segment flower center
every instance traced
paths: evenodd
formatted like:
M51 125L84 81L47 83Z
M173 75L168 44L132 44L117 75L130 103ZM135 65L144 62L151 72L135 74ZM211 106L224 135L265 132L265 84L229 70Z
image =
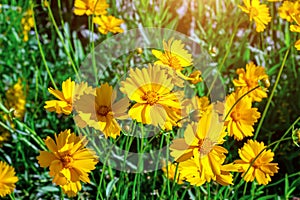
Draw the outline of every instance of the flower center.
M214 143L213 141L208 138L204 138L202 141L202 143L200 147L200 150L199 151L201 155L206 155L213 149Z
M174 57L176 56L171 56L168 60L169 64L168 62L168 65L175 69L180 69L181 67L180 63L179 62L178 58Z
M233 121L239 121L241 117L240 113L235 111L234 110L231 114L231 119L232 117Z
M252 19L254 17L258 16L259 13L257 9L253 7L251 7L250 10L250 18Z
M147 101L148 104L152 105L156 103L159 99L159 96L156 92L152 91L146 91L148 92L141 97L143 99L141 100Z
M110 110L109 107L101 105L99 108L97 113L102 116L106 116Z
M61 160L64 167L65 168L69 168L71 163L73 162L73 158L69 155L64 155L66 156L63 156Z

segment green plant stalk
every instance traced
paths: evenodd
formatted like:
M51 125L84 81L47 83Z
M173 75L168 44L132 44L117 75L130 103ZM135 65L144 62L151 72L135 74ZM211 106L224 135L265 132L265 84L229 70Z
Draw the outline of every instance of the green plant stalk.
M153 178L154 177L154 180L152 184L152 190L154 191L155 190L156 178L155 177L157 177L157 170L155 170L154 174ZM164 135L162 135L162 137L160 141L160 149L162 149L163 145ZM166 186L167 185L163 184L162 192L164 192ZM157 161L156 168L158 168L158 164L159 164ZM158 156L159 158L160 156L160 151ZM168 168L167 169L168 171Z
M64 40L64 39L60 31L59 30L59 29L55 20L51 9L50 6L47 7L49 16L51 20L51 22L52 22L61 42L63 45L65 51L68 57L76 76L80 82L81 79L78 73L78 71L72 58L69 51L66 46Z
M207 199L211 199L211 190L210 192L211 188L210 187L210 183L207 182L206 184L207 190Z
M14 193L10 194L9 195L9 196L11 200L15 200L15 198Z
M36 38L38 45L40 53L42 57L42 60L48 74L52 84L54 88L55 89L57 90L58 89L54 80L50 71L46 60L45 57L42 47L41 42L40 44L39 36L37 28L35 19L34 12L33 13L34 29L36 37ZM33 10L34 5L33 4L31 1L30 5L31 3L31 9Z
M93 17L95 16L89 16L88 19L88 24L89 30L91 33L91 35L92 39L91 37L90 51L92 55L92 66L94 71L95 81L96 85L98 83L97 76L97 70L95 56L95 49L94 34L94 30Z
M209 96L213 88L218 76L218 73L221 73L221 71L230 52L232 44L233 44L233 40L235 36L237 29L237 27L235 27L235 28L232 35L230 39L229 45L226 51L226 53L221 62L221 63L218 68L218 72L215 76L211 85L208 91L207 96Z
M61 10L62 10L61 7L61 0L56 1L58 2L58 9L61 25L62 23L62 27L65 27L65 22L64 22ZM73 48L71 44L72 44L71 41L69 37L67 37L68 43L69 41L70 47L69 45L72 54L75 55L74 49ZM66 34L65 28L64 30L65 34Z
M44 142L40 137L41 136L38 136L36 132L30 128L24 123L17 120L18 119L13 119L14 121L15 122L21 126L22 126L27 129L30 133L30 135L29 136L34 139L36 143L40 145L39 146L43 149L41 150L47 151L47 149Z
M285 55L281 66L276 79L274 86L272 90L269 98L268 99L266 106L262 115L262 118L260 120L254 136L253 138L255 141L261 128L264 120L265 118L270 105L276 89L280 79L283 69L289 53L290 49L290 47L289 46L288 50L287 50Z

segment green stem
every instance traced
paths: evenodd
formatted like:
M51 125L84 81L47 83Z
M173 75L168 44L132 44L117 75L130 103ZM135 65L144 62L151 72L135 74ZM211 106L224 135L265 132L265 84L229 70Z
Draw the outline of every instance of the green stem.
M65 27L65 24L62 13L61 0L56 1L58 2L58 9L60 20L60 22L63 28L65 35L69 35L69 33L67 33L64 27ZM67 37L68 43L69 41L69 46L72 54L75 55L75 54L74 50L72 46L71 39L70 37ZM70 33L71 35L71 32Z
M95 16L89 16L88 21L89 25L89 29L91 33L91 41L90 50L92 54L92 64L94 72L95 78L95 82L97 85L98 80L97 79L97 70L96 63L95 54L95 50L94 33L94 28L93 17Z
M51 9L49 5L47 8L48 9L48 13L52 23L53 23L55 29L62 44L71 64L76 76L79 79L77 80L81 80L74 62L70 54L69 50L68 50L64 41L64 39L60 31L59 30L59 29L55 20Z
M278 84L284 67L286 61L290 50L290 46L287 51L285 55L281 66L275 82L274 86L272 90L269 98L267 102L266 106L262 115L262 118L260 120L257 128L253 139L255 140L256 139L261 128L264 120L265 118L270 105L271 101L273 97Z
M207 188L207 199L211 199L210 185L211 184L207 182L206 184Z
M233 40L235 36L236 30L237 32L237 27L236 27L230 39L229 45L226 51L226 53L221 62L221 63L218 68L218 72L221 73L221 71L229 54L231 50L231 47L233 43ZM214 78L212 83L208 91L207 97L208 96L209 96L211 92L218 77L218 73L217 73Z
M57 90L58 89L54 80L50 71L46 60L45 57L42 47L42 46L39 39L39 34L37 28L34 13L33 11L34 31L35 30L36 39L38 44L39 50L41 54L43 63L49 76L49 77L54 88L55 89ZM31 9L33 10L33 3L31 3Z

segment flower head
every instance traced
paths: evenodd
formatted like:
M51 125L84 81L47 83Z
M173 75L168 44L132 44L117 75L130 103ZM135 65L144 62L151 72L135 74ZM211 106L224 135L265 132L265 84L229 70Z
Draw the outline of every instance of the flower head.
M283 19L287 20L288 22L292 22L293 20L293 16L299 15L300 13L300 2L296 1L294 2L288 1L284 1L282 5L278 8L279 16Z
M167 44L164 40L163 42L164 52L163 52L156 50L152 50L152 54L159 60L154 63L160 65L167 66L180 71L185 67L192 65L192 55L188 53L188 51L184 49L184 44L179 40L174 40L174 42L172 37Z
M121 19L115 18L117 17L111 16L102 15L99 17L94 17L93 20L94 23L99 25L98 28L99 32L103 34L108 34L108 32L117 33L121 33L124 31L120 26L120 25L125 22Z
M201 71L197 70L193 72L189 75L189 80L192 84L196 84L203 81L202 77L201 76L202 72L201 74Z
M194 96L193 98L184 100L182 104L184 108L183 111L183 116L185 117L189 116L190 120L197 122L198 122L205 112L210 112L212 109L212 105L209 100L208 97L204 96L202 97Z
M136 102L130 109L128 113L130 117L134 119L138 122L141 122L145 124L150 124L164 128L165 128L165 123L171 121L176 124L180 117L178 114L181 108L181 101L183 94L180 92L173 92L174 85L172 83L172 79L168 78L168 74L166 70L157 65L151 66L150 64L148 68L137 69L130 69L129 76L125 80L121 82L121 86L120 90L127 95L130 100Z
M69 187L74 186L74 184L68 185L66 184L74 183L80 181L89 183L90 181L88 174L91 170L94 170L97 163L97 157L94 151L86 147L88 141L83 137L77 136L69 130L65 130L57 135L55 133L55 140L54 140L48 136L45 140L45 143L49 150L50 151L40 151L40 154L37 159L41 167L49 167L50 171L49 172L50 176L53 177L53 182L58 185L64 186L66 191Z
M300 33L300 4L299 7L299 11L298 15L294 15L293 18L296 24L297 25L291 25L290 28L291 31L294 32ZM300 39L296 41L295 46L297 50L300 50Z
M95 95L91 94L84 95L80 97L80 99L76 102L75 106L76 110L79 114L79 117L88 125L94 128L103 132L105 137L109 137L116 138L120 133L121 128L115 118L126 118L127 116L126 112L129 105L129 102L127 98L124 98L119 101L115 102L116 96L116 91L114 91L112 87L106 83L95 89L96 90Z
M5 130L1 125L0 130L0 149L2 147L3 143L4 143L9 140L10 136L11 136L9 131Z
M74 7L74 14L76 15L80 15L80 16L85 14L88 15L104 15L108 12L106 10L109 6L106 2L106 0L75 0Z
M271 180L270 176L273 176L276 172L277 174L279 167L278 169L277 163L271 163L272 159L273 161L274 153L270 151L272 150L267 150L265 149L266 147L263 142L260 143L256 141L250 140L248 140L240 150L239 148L239 155L241 159L235 161L236 165L240 166L243 173L242 175L243 179L247 182L251 182L255 179L257 180L258 184L262 184L264 185L268 184Z
M220 168L221 172L220 174L216 175L216 182L224 186L231 185L233 184L233 175L229 172L237 172L239 171L239 167L236 165L232 163L224 165L223 166L222 164Z
M51 112L56 112L57 114L61 114L70 115L73 110L73 105L76 100L79 99L80 96L84 94L89 94L93 93L93 89L87 85L88 84L83 82L79 84L78 84L71 80L71 78L69 78L65 81L63 81L62 86L62 91L56 90L52 88L48 88L48 91L57 98L60 100L51 100L44 102L47 104L43 107L47 110Z
M15 184L18 180L18 178L19 177L15 176L15 172L14 168L5 163L6 162L0 161L0 196L3 197L7 195L7 194L11 194L15 188L16 187Z
M268 82L268 76L265 72L265 69L261 66L257 66L252 62L251 62L246 65L246 71L242 68L237 69L236 73L239 75L238 79L234 79L233 82L234 85L242 90L244 94L248 92L258 86L259 86L260 81L264 81ZM265 87L261 87L257 88L249 93L248 96L250 96L254 102L255 101L260 102L262 99L267 97L267 88L270 84L264 84Z
M227 127L228 135L233 136L236 140L241 140L245 137L254 135L253 134L254 129L253 126L254 124L260 116L260 114L257 110L257 108L252 108L252 105L251 98L247 96L242 97L244 93L243 92L242 90L238 90L240 91L236 91L231 94L226 98L225 109L224 114L228 117L225 119L225 123Z
M182 162L194 156L202 160L203 158L203 162L207 162L215 160L225 159L224 153L227 153L227 150L222 147L217 145L223 143L223 138L226 134L223 127L223 123L219 121L219 116L215 111L211 111L204 114L198 123L194 123L188 124L184 133L184 138L176 139L172 141L172 145L170 146L171 154L177 162ZM206 167L210 167L210 163L209 165Z
M251 23L254 20L256 23L256 30L257 32L261 32L265 29L267 24L271 21L270 13L269 12L269 8L264 4L260 4L260 1L258 0L243 0L245 6L239 6L242 10L244 12L248 14L249 14L250 20Z

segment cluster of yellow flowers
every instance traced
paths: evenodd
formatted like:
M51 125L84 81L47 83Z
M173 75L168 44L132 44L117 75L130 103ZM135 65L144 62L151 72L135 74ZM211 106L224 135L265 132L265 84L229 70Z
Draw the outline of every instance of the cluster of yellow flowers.
M170 163L164 170L169 178L181 183L188 182L193 185L201 185L212 180L224 185L234 184L231 172L241 172L245 181L252 181L256 179L259 184L267 184L278 170L277 163L271 163L275 155L262 143L249 139L239 151L240 159L225 165L227 150L222 146L226 135L233 136L237 141L253 135L253 126L260 116L257 108L252 108L252 102L258 102L267 97L267 89L269 85L268 76L262 66L257 66L252 62L246 65L246 70L242 68L237 69L238 79L234 79L235 91L226 97L225 102L209 102L209 98L205 96L201 97L195 96L185 100L183 88L185 79L193 84L198 83L202 81L201 73L198 69L188 73L185 69L192 68L192 55L185 50L182 41L171 38L168 42L163 42L164 50L152 50L153 55L157 58L153 65L149 64L147 67L131 69L125 79L121 83L120 89L124 97L116 102L116 91L107 83L94 88L83 82L79 84L73 82L70 78L63 82L61 91L49 88L49 92L59 99L47 101L45 107L48 111L53 111L59 114L63 113L67 115L74 113L74 118L78 126L82 128L88 126L102 132L105 137L117 138L122 130L117 120L130 119L143 124L149 124L159 127L163 130L171 130L175 127L182 128L182 124L186 122L184 138L173 139L171 147L171 155L177 164ZM46 161L41 157L50 157L41 152L40 165L45 167L50 165L50 175L54 177L54 183L61 184L55 180L55 170L51 170L51 161ZM60 164L57 172L71 165ZM70 181L71 173L62 176ZM55 158L65 162L63 158L65 154ZM93 169L95 163L90 163L89 170ZM52 148L48 145L52 152L56 152L58 148ZM74 160L69 158L72 154L68 154L68 160ZM194 76L195 72L199 75Z
M191 99L184 100L180 109L184 110L179 117L184 119L188 112L193 122L188 124L184 133L184 138L174 139L170 147L171 155L174 159L176 163L169 163L163 170L169 178L180 184L188 182L192 185L201 185L206 182L215 181L223 185L233 184L233 180L231 172L241 172L245 182L257 180L258 184L266 184L272 179L269 177L278 172L277 163L271 163L275 154L268 150L267 152L265 144L254 141L249 139L239 151L240 159L228 164L224 164L228 152L222 145L226 135L233 136L237 141L253 135L254 130L253 126L260 116L256 108L252 108L252 101L260 102L262 99L267 97L267 89L270 84L266 73L263 67L257 66L252 62L246 65L246 70L242 68L237 69L238 79L233 80L235 87L235 91L226 97L225 102L209 103L208 97L195 97ZM166 62L164 57L160 55L159 64L169 65L174 64L175 68L181 70L182 65L178 62ZM153 51L155 56L162 54ZM187 52L185 51L176 51L179 52ZM139 113L143 111L139 109Z
M6 91L5 96L4 106L8 109L12 109L14 117L18 118L19 120L23 120L25 112L26 97L24 93L24 90L21 79L18 79L18 82L16 83L10 88ZM0 146L10 138L10 132L2 127L0 127ZM10 123L11 128L15 127L14 123L10 120L10 117L6 114L2 114L1 112L3 120L11 122Z
M30 9L26 11L23 16L21 20L21 24L23 28L23 41L26 42L28 41L28 33L31 29L32 28L34 27L33 10Z
M93 23L97 24L99 32L103 34L108 34L108 32L117 33L122 33L123 31L124 30L119 27L124 21L113 16L109 15L107 15L107 10L109 6L105 0L75 0L74 7L74 14L80 16L85 14L89 16L90 15L94 16L93 17Z
M261 32L265 30L266 26L271 20L272 17L270 15L269 9L266 4L262 4L261 5L260 0L243 0L244 4L244 6L239 6L243 12L249 14L250 20L250 22L255 21L256 25L256 30L257 32ZM294 23L294 24L290 26L290 31L298 33L300 33L300 5L299 1L291 2L293 1L283 1L283 2L281 6L279 7L278 11L281 18L286 20L289 22ZM295 44L296 49L300 51L300 40L298 40ZM283 0L268 0L266 1L273 2L281 1Z
M298 33L300 33L300 2L298 1L293 2L289 1L284 1L282 5L279 9L279 14L281 18L287 20L288 22L295 23L292 25L290 25L290 31ZM295 46L297 50L300 50L300 38L297 42L296 40Z
M4 104L6 108L14 110L13 111L14 117L18 118L19 120L23 120L25 112L25 109L26 97L24 93L21 79L18 79L18 82L16 83L10 88L6 91L5 96L5 100ZM0 196L3 197L13 192L14 188L16 187L15 184L18 180L18 176L15 176L15 172L14 168L2 161L0 161ZM10 138L10 132L4 128L0 127L0 146ZM9 121L10 121L10 125L13 129L15 126L13 122L12 122L7 114L1 114L4 120Z

